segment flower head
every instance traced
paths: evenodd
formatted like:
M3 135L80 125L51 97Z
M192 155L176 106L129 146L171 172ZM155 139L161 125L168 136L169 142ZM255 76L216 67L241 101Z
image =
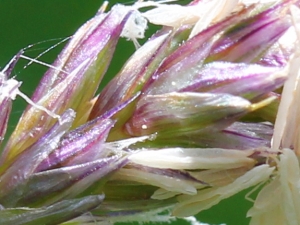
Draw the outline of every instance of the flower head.
M297 43L299 32L299 1L287 0L277 3L270 1L249 5L247 1L194 1L186 6L156 2L138 2L132 6L115 5L108 13L103 6L97 14L77 31L44 76L30 100L17 89L21 84L9 76L12 67L22 52L0 73L0 139L4 137L12 102L17 93L28 100L29 104L3 150L0 160L0 203L3 208L0 212L1 224L53 224L64 223L115 222L127 220L139 220L141 214L145 220L163 221L170 216L181 217L192 216L247 188L266 183L248 215L253 217L251 224L274 224L270 214L276 210L279 224L292 224L300 221L297 215L299 194L298 137L298 98L299 50ZM109 65L120 36L132 40L138 48L108 85L96 96L97 89ZM148 22L163 26L154 34L140 47L137 38L143 38ZM278 195L273 200L274 204L269 204L270 193L273 189ZM158 214L164 210L168 217ZM153 7L143 12L142 7Z

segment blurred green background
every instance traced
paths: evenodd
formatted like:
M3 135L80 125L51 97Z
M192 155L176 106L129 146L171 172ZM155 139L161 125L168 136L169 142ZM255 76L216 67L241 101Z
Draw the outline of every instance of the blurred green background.
M3 68L10 59L21 49L33 44L33 47L25 51L25 55L32 57L36 57L42 52L48 49L63 39L73 34L79 26L95 14L102 3L102 0L6 0L0 0L0 67ZM223 201L218 205L197 215L200 222L211 224L244 225L248 224L249 220L245 218L247 210L250 208L252 203L243 199L247 191L237 195L230 199ZM21 58L12 74L17 80L22 81L21 91L30 96L37 85L41 77L47 68L38 64L34 63L25 69L24 66L29 62ZM104 83L108 82L118 71L126 60L134 50L133 44L123 39L118 45L117 50L110 68L105 78ZM26 104L24 100L19 98L14 102L13 111L10 120L8 133L12 132L13 128ZM39 59L50 64L62 48L64 44L54 48ZM110 1L110 6L117 2L122 2L129 5L131 1ZM187 224L186 222L180 220L172 223L172 225Z

